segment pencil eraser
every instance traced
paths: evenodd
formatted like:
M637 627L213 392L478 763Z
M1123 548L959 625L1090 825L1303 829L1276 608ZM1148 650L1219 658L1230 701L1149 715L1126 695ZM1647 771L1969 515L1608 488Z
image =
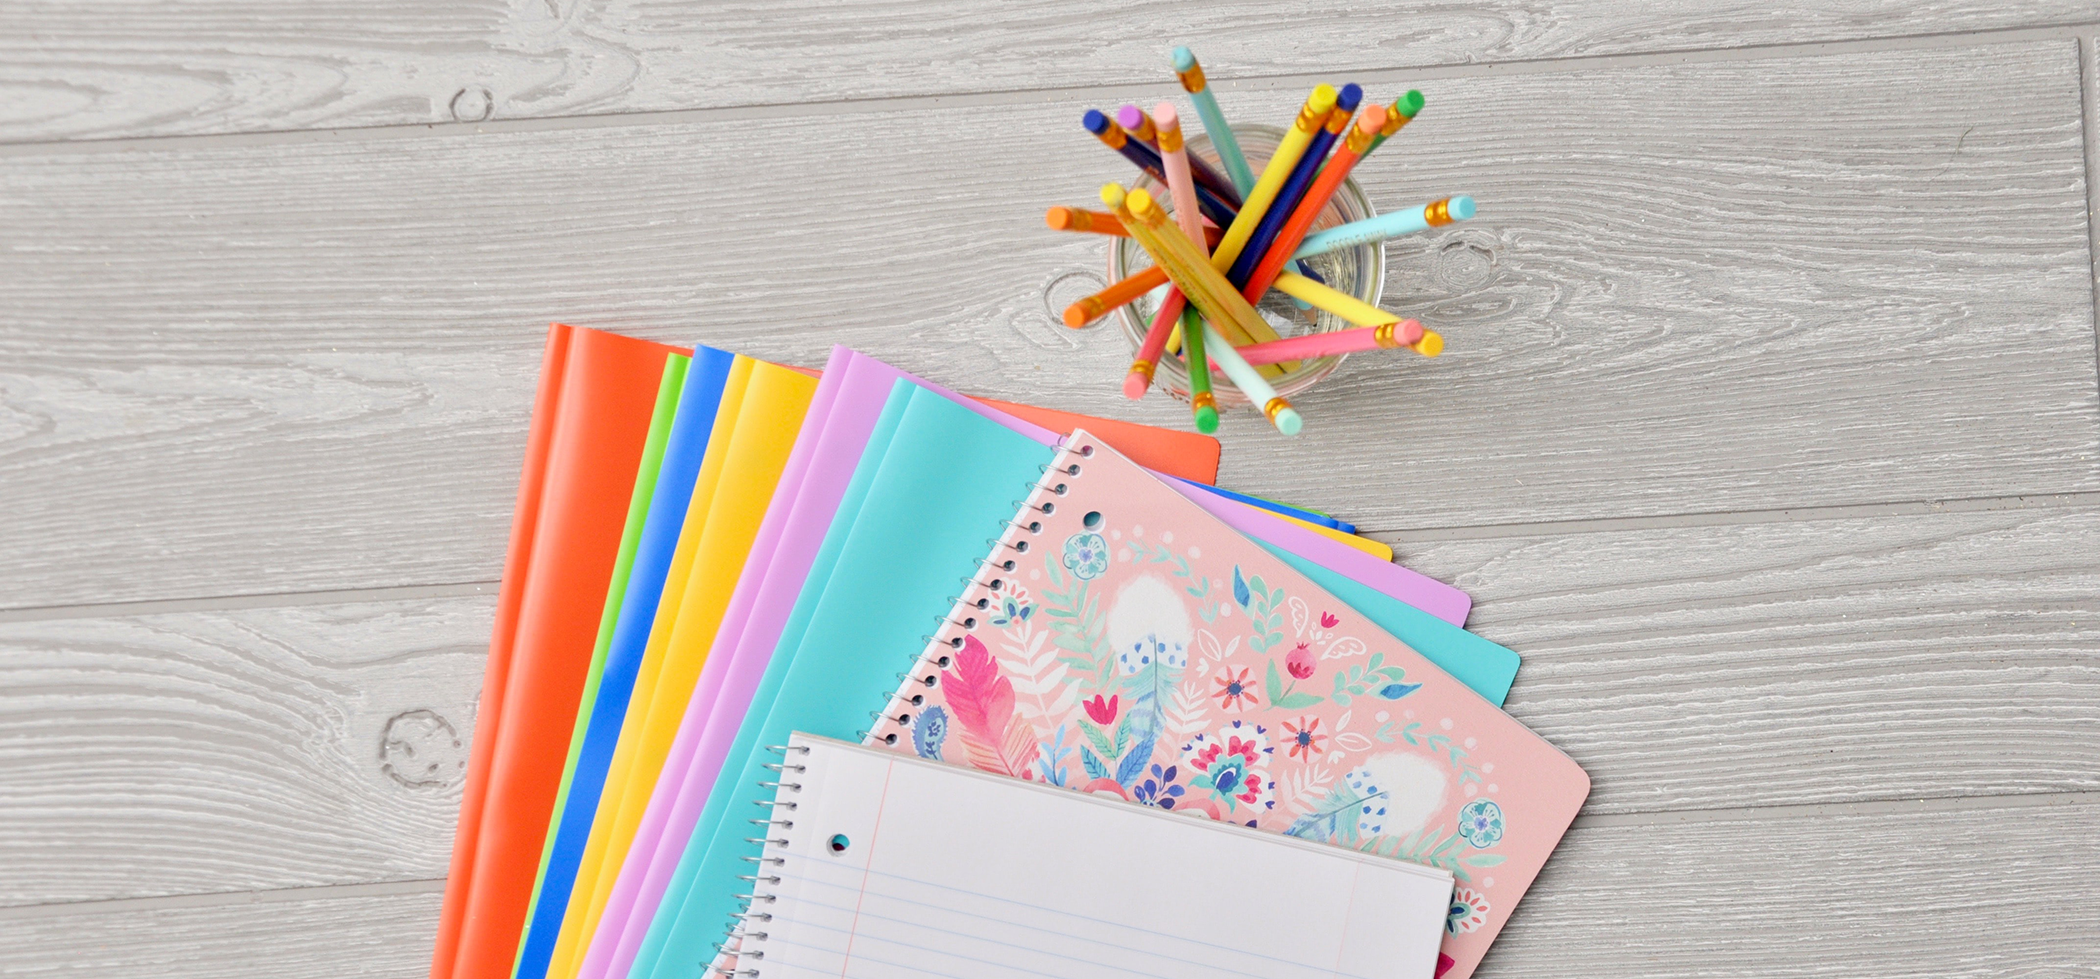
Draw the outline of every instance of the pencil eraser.
M1194 420L1197 431L1202 434L1212 434L1216 432L1219 426L1219 418L1217 410L1208 404L1194 410Z
M1157 128L1164 130L1170 130L1179 128L1178 114L1172 103L1168 101L1161 101L1153 109L1152 118Z
M1396 102L1394 106L1404 117L1411 118L1419 113L1425 104L1424 94L1417 90L1410 90Z
M1387 122L1388 112L1385 106L1373 104L1364 108L1358 117L1357 128L1367 135L1376 136Z
M1077 329L1085 326L1092 320L1084 304L1076 303L1063 310L1062 319L1067 327Z
M1064 230L1070 227L1072 223L1072 216L1071 209L1064 207L1050 207L1046 213L1046 225L1053 230Z
M1347 83L1338 92L1335 103L1336 108L1353 112L1361 102L1363 91L1360 86L1355 83Z
M1150 376L1141 371L1134 370L1126 376L1123 386L1123 393L1126 398L1132 400L1141 400L1148 391L1151 380Z
M1425 330L1421 338L1408 346L1412 349L1425 357L1436 357L1444 350L1444 340L1437 332Z
M1134 188L1127 193L1126 202L1132 212L1142 214L1150 211L1156 204L1150 192L1143 188Z
M1331 110L1335 105L1338 94L1334 87L1325 83L1321 83L1314 89L1307 102L1308 106L1316 113L1324 113Z
M1112 210L1123 205L1127 194L1121 185L1114 183L1104 184L1100 192L1100 196L1103 202L1109 206Z
M1470 196L1461 195L1450 198L1447 205L1449 214L1454 218L1463 220L1473 218L1476 212L1476 206L1474 201Z
M1296 436L1301 432L1303 423L1301 417L1294 408L1286 407L1275 413L1274 424L1278 431L1287 436Z
M1094 134L1099 135L1107 131L1109 124L1109 118L1099 110L1089 109L1083 117L1083 123L1086 129Z
M1137 130L1143 127L1144 117L1142 111L1137 106L1126 104L1119 109L1117 115L1117 122L1126 130Z
M1196 59L1191 49L1186 46L1178 46L1172 50L1172 61L1176 72L1185 72L1196 66Z
M1412 346L1423 338L1426 332L1418 320L1407 319L1402 321L1396 326L1395 333L1402 344Z

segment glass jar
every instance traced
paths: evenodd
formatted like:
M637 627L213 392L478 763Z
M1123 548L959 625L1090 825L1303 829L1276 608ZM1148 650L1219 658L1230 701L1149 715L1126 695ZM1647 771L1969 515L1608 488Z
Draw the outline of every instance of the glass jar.
M1383 245L1374 243L1332 251L1302 261L1331 286L1375 306L1380 301L1384 272ZM1271 288L1256 309L1281 338L1353 328L1352 324L1333 314L1314 309L1301 309L1289 296ZM1352 177L1343 182L1313 224L1310 233L1375 216L1375 209ZM1295 368L1268 379L1280 395L1290 399L1332 373L1347 355L1335 355L1299 361ZM1115 314L1134 354L1142 343L1153 314L1167 293L1163 287L1119 308ZM1270 126L1244 125L1233 128L1251 169L1258 176L1286 132ZM1153 264L1134 238L1110 238L1108 280L1114 283ZM1164 385L1173 398L1189 400L1187 369L1179 357L1171 353L1161 356L1155 375L1155 385ZM1220 370L1212 370L1212 385L1220 409L1251 403ZM1186 139L1186 149L1224 171L1207 135ZM1131 186L1148 188L1165 208L1172 209L1171 196L1147 175L1141 175Z

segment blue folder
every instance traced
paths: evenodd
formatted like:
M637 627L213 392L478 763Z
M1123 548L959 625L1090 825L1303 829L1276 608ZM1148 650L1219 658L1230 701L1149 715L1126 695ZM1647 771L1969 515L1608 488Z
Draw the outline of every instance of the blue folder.
M529 917L514 972L517 979L544 979L562 923L661 596L734 356L705 346L696 348L680 394L634 559L569 789L550 848L543 879Z

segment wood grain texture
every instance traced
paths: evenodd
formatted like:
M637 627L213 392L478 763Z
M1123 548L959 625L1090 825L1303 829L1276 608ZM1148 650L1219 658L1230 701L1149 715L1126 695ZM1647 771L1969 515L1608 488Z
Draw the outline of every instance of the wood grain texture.
M2086 799L2053 806L1714 820L1579 828L1571 832L1483 964L1481 976L1685 979L1709 977L1916 976L2091 978L2100 942L2100 905L2088 899L2090 877L2100 866L2092 847L2073 843L2100 831L2100 806ZM413 977L425 974L439 896L429 893L161 909L107 911L0 921L0 956L10 976L94 975L99 979Z
M422 878L445 872L494 601L472 598L0 624L0 906Z
M1186 411L1160 397L1134 406L1115 392L1128 351L1110 330L1064 331L1050 316L1072 289L1100 279L1101 240L1041 229L1041 206L1088 199L1098 180L1128 175L1072 125L1078 104L945 116L908 112L575 131L27 156L0 165L0 498L0 602L12 606L490 580L499 566L544 322L553 318L812 365L840 341L966 390L1162 424L1186 425ZM1358 357L1301 401L1309 433L1287 448L1251 414L1227 420L1226 484L1342 514L1370 530L2069 491L2099 487L2100 390L2096 390L2076 58L2070 41L1448 82L1405 136L1359 170L1374 198L1389 205L1467 190L1484 201L1481 220L1391 248L1386 306L1428 319L1452 341L1443 359ZM1251 115L1283 119L1292 98L1244 99Z
M1595 784L1586 812L1619 818L1690 809L2100 791L2100 508L1718 527L1401 545L1407 561L1455 580L1477 596L1476 629L1526 655L1509 710L1586 766ZM491 598L459 599L0 624L0 760L0 896L31 903L426 878L443 875L457 789L445 773L424 773L395 741L452 762L464 756L431 738L430 715L469 731Z
M1423 67L1940 34L2095 21L2100 14L2076 0L1826 2L1543 0L1520 4L1459 0L1348 5L1244 0L1196 5L1073 3L1023 5L944 0L931 4L781 2L690 5L659 0L353 3L325 0L290 7L253 0L208 0L171 7L138 0L17 0L6 7L10 30L0 35L0 142L411 124L1107 85L1170 83L1166 52L1175 43L1192 43L1224 89L1234 78Z

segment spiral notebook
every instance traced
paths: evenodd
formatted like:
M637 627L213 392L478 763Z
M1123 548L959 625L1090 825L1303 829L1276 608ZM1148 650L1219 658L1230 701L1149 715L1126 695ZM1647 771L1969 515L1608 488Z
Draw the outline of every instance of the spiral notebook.
M1081 430L1067 439L889 703L867 742L936 760L1442 868L1457 877L1437 976L1469 976L1576 814L1588 792L1589 778L1573 761L1407 645L1092 436Z
M1446 872L1049 789L798 733L783 752L771 821L755 819L767 840L754 873L755 909L744 917L733 974L751 979L968 977L972 979L1129 979L1134 976L1167 979L1430 979L1453 877Z

